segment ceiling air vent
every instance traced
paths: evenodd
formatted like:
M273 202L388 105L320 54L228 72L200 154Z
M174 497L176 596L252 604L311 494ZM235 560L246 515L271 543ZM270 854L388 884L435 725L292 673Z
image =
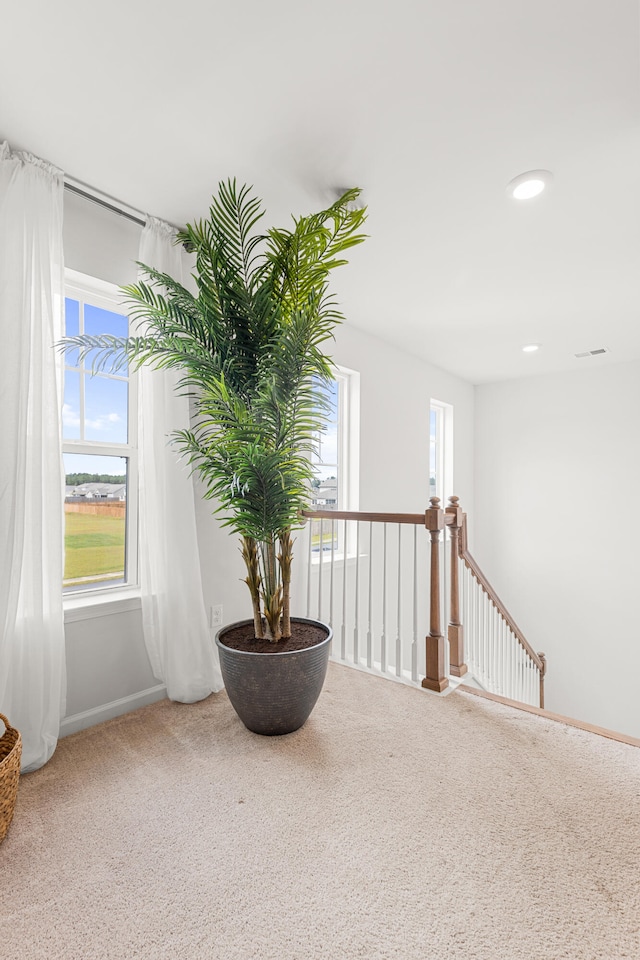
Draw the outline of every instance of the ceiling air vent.
M597 356L610 352L608 348L603 347L592 350L584 352L576 353L574 356L579 359Z

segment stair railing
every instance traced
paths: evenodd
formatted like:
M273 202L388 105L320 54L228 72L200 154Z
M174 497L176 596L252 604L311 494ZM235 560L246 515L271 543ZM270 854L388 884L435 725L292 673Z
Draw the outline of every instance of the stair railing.
M467 631L466 663L476 681L489 692L544 708L544 682L547 666L545 654L535 652L468 549L467 516L459 510L458 497L451 497L449 510L455 517L454 523L458 530L458 555L461 567L462 593L462 617ZM451 672L455 673L452 656Z
M440 692L449 686L449 676L461 678L469 673L487 691L535 705L544 706L545 657L535 653L468 550L466 517L454 496L444 511L438 498L433 497L425 514L374 513L326 510L304 512L307 560L305 588L298 585L297 593L306 595L306 614L330 623L334 632L332 658L374 672ZM448 600L449 615L446 640L443 632L442 614ZM449 543L445 554L444 530L449 528ZM418 531L427 528L428 542Z

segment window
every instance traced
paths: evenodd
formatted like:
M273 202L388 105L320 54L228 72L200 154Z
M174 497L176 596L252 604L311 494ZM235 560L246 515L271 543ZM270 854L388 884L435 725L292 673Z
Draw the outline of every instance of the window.
M357 459L359 424L359 373L343 368L337 368L335 378L328 383L319 384L329 406L325 429L317 436L317 452L313 459L315 476L312 482L311 510L332 511L358 510L358 464ZM333 523L329 520L313 520L311 526L311 551L320 559L321 552L344 552L341 540L343 529L341 523Z
M313 481L312 508L319 510L357 510L357 485L354 443L357 432L356 412L357 406L356 394L358 373L338 367L334 380L318 385L328 403L328 411L325 429L317 436L317 453L313 458L315 477Z
M444 506L447 498L452 494L453 480L453 407L449 404L432 399L430 407L430 439L429 462L429 497L438 496Z
M92 353L81 362L77 350L65 354L63 419L63 454L65 473L65 563L63 587L65 593L100 589L137 583L137 493L136 398L135 380L127 367L116 370L110 365L92 376ZM117 287L67 270L65 305L65 335L108 333L117 336L127 336L129 329L128 318L122 311Z
M316 436L316 445L317 453L313 456L315 477L312 482L312 504L314 508L323 510L330 509L337 510L339 498L338 480L339 468L340 388L339 381L335 379L327 383L318 382L318 389L326 400L328 406L325 416L325 428Z

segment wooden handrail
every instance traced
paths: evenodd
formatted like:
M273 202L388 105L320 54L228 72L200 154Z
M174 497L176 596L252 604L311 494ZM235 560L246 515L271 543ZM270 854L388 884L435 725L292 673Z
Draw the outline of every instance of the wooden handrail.
M310 511L302 511L302 517L306 519L316 519L349 520L368 522L383 522L411 524L425 526L425 514L403 513L391 513L325 510L312 510Z
M401 523L423 526L425 525L425 513L395 513L325 510L309 510L300 512L303 519L331 519L350 520L366 522L378 522ZM449 514L445 513L444 518L445 526L454 523L454 518Z
M527 641L522 632L498 595L480 568L477 562L468 549L467 528L467 516L465 512L462 523L462 535L460 539L459 555L480 586L487 595L499 613L530 658L536 665L543 677L546 671L546 660L544 654L536 653Z

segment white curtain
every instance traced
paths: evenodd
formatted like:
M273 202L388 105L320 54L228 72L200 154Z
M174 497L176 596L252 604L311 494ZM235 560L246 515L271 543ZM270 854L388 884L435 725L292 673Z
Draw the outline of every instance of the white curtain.
M169 442L170 433L189 426L189 401L174 390L178 375L174 370L155 371L144 367L139 370L140 543L139 554L144 636L154 675L166 685L169 699L192 703L223 687L215 646L209 631L203 596L195 516L194 488L188 465L179 459L176 450ZM182 249L173 243L174 233L167 224L150 218L142 234L138 260L183 282Z
M0 325L2 340L2 371L0 375L0 631L0 710L21 733L23 740L23 772L44 765L54 752L65 707L66 685L62 589L63 567L63 472L61 452L61 357L52 345L63 335L63 301L64 279L62 241L63 173L29 154L11 152L7 143L0 144Z

